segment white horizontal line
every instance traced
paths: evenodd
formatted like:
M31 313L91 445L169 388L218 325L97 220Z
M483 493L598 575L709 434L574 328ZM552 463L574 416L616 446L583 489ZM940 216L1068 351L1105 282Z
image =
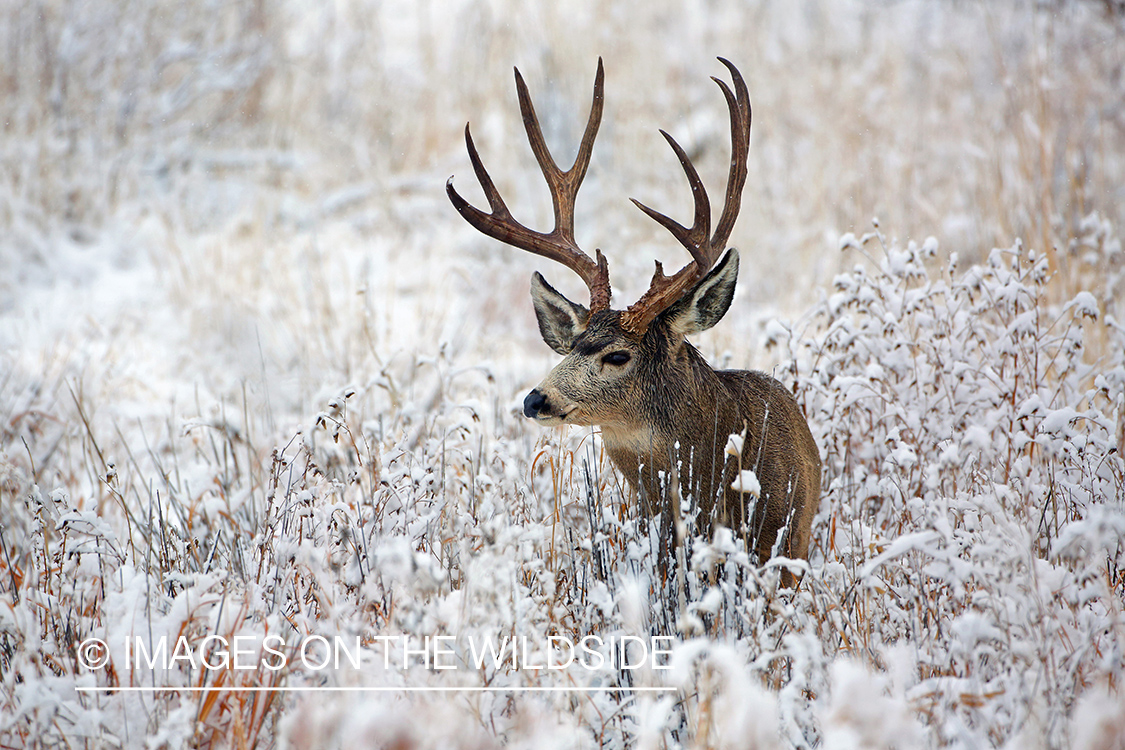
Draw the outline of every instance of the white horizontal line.
M296 686L247 686L243 687L235 686L202 687L190 686L124 686L120 687L106 686L95 687L74 687L77 692L162 692L166 691L199 693L222 692L604 692L613 691L636 692L673 692L679 689L674 687L639 687L609 686L605 687L527 686L497 687L493 686L473 687L414 687L364 686L349 687L335 686L304 687Z

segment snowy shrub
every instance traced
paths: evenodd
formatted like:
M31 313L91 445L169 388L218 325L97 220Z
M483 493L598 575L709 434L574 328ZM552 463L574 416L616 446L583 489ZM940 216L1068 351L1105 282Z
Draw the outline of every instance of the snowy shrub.
M488 401L489 378L466 378L443 353L340 392L301 434L270 452L247 443L245 427L229 415L193 422L148 450L154 474L134 455L117 465L102 457L92 425L75 438L98 469L97 506L76 507L67 491L26 490L22 509L6 510L0 683L5 743L99 737L100 746L132 746L148 735L203 745L270 745L281 731L292 747L345 745L358 736L377 744L539 743L560 735L609 746L904 747L903 743L954 747L969 738L1021 747L1031 736L1055 748L1097 734L1067 718L1096 711L1113 723L1122 664L1125 510L1121 453L1125 334L1115 321L1121 254L1110 232L1095 248L1103 289L1056 301L1046 258L1016 245L966 269L939 257L936 242L888 246L879 232L862 239L844 238L849 251L882 254L840 276L798 335L771 326L774 342L793 346L789 371L825 454L827 481L809 567L798 591L778 590L778 563L759 569L729 531L691 541L674 562L658 561L657 535L603 459L597 435L547 433L532 447ZM269 667L269 638L290 659L302 638L354 641L360 665ZM501 692L443 693L115 692L116 687L461 688L482 685ZM613 639L665 637L667 669L626 669L614 663ZM448 638L450 671L401 654L401 639L428 639ZM593 636L587 669L545 670L551 644L578 644ZM109 665L93 672L78 662L76 647L92 636L107 643ZM255 668L225 667L215 634L251 650ZM157 663L156 644L182 642L181 659ZM517 687L590 687L594 692L510 692ZM673 686L675 693L630 692L630 688Z
M888 646L910 643L916 670L907 695L941 742L956 743L964 727L988 727L988 740L1002 744L1017 735L1043 733L1048 746L1065 746L1067 716L1077 695L1092 685L1120 680L1125 513L1125 329L1117 322L1125 279L1120 242L1093 219L1086 273L1092 289L1061 300L1046 256L1016 245L990 253L986 264L960 269L956 254L938 260L936 240L888 246L881 232L841 239L844 250L878 256L835 279L832 292L812 314L813 328L798 338L791 368L827 459L828 488L818 523L824 582L831 585L826 637L836 647L886 668Z

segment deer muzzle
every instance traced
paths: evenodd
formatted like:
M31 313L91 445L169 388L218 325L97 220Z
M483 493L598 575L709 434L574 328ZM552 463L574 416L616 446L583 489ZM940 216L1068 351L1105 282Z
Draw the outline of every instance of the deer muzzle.
M524 413L526 417L533 419L542 426L555 426L563 424L575 407L564 401L560 402L556 395L549 396L548 392L537 388L528 394L524 401Z

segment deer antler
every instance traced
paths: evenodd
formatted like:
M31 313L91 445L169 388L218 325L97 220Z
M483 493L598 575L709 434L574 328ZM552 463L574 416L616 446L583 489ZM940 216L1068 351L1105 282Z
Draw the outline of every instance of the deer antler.
M687 290L705 275L725 248L740 209L741 194L746 181L751 121L751 110L747 87L737 68L721 56L719 60L732 74L735 93L720 79L713 77L725 96L730 111L732 151L724 208L714 234L710 236L710 205L705 188L687 154L667 132L660 131L675 152L691 186L695 204L694 223L689 229L633 199L634 204L667 229L691 253L692 261L672 276L665 276L660 262L656 261L656 269L648 290L622 314L622 326L641 336L656 316L680 299Z
M607 263L600 250L596 250L596 261L579 249L574 236L574 209L576 196L589 164L604 105L603 66L599 57L591 110L575 162L569 170L561 171L546 146L527 88L519 71L515 70L516 84L522 116L530 144L550 189L554 211L555 225L551 232L543 233L528 228L513 218L481 161L473 142L468 125L465 130L466 145L476 175L486 195L491 211L487 214L471 205L453 189L452 176L447 183L447 194L456 209L477 230L502 242L556 261L576 272L591 290L591 313L608 309L611 294Z

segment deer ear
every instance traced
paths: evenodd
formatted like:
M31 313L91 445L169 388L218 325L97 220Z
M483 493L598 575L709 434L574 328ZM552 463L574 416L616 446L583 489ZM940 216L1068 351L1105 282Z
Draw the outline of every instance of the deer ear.
M711 328L725 315L732 302L738 274L739 258L737 250L731 248L713 269L678 301L661 314L671 329L682 335L690 335Z
M586 307L570 301L547 283L539 273L534 272L531 284L531 293L541 335L548 346L558 353L565 355L571 351L575 340L586 327L590 313Z

